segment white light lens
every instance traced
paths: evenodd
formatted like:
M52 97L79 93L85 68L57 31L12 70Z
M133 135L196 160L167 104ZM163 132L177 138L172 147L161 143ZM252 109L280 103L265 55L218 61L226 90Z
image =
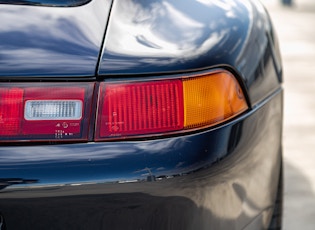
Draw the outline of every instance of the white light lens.
M80 120L82 116L82 101L78 100L28 100L25 105L25 109L24 118L27 120Z

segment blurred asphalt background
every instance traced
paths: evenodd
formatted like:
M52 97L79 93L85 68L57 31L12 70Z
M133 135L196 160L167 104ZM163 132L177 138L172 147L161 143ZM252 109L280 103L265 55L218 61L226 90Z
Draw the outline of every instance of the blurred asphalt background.
M278 33L283 60L284 72L285 103L284 114L284 132L283 136L285 169L284 212L283 229L288 230L315 230L315 0L293 0L294 4L293 7L282 6L280 0L261 0L267 8L273 20L274 25Z

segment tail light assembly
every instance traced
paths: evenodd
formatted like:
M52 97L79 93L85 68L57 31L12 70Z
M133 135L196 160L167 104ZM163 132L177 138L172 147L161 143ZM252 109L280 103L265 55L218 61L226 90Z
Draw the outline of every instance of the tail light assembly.
M108 83L104 82L100 83L99 106L97 117L95 140L98 141L113 138L124 138L133 137L141 135L163 135L166 133L172 133L185 132L193 130L206 128L226 121L244 112L248 107L244 94L237 80L230 72L224 71L217 71L215 72L172 79L141 82Z
M222 70L194 75L184 76L177 78L142 81L105 82L97 83L46 83L30 84L0 83L0 142L18 141L102 141L164 135L187 132L213 126L231 119L247 110L248 106L242 90L236 78L228 71ZM95 127L94 136L89 136L89 127ZM93 103L93 96L97 92L97 103ZM96 108L91 107L96 104Z

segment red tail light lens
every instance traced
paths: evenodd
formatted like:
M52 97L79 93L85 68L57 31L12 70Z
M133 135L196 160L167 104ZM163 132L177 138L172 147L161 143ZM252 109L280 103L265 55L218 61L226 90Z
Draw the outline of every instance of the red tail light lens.
M93 83L71 84L73 83L63 84L11 84L0 84L0 141L29 140L47 140L51 141L76 140L87 140L88 131L91 106L91 101L94 85Z
M179 130L183 128L183 93L181 80L167 80L163 81L139 82L123 84L115 84L101 83L100 92L100 108L98 114L97 132L96 140L108 137L135 135L141 134L160 133L167 131Z
M0 137L3 136L8 136L15 135L18 131L20 127L23 106L22 108L23 96L24 91L22 89L18 88L12 88L8 89L4 88L0 88Z

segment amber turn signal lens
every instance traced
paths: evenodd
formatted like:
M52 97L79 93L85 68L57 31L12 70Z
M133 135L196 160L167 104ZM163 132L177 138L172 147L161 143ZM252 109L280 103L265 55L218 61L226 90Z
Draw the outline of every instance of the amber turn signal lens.
M186 78L183 81L184 105L184 128L189 129L213 125L220 123L233 117L243 112L248 108L243 92L234 76L230 73L225 71L220 72L216 72L199 76Z

